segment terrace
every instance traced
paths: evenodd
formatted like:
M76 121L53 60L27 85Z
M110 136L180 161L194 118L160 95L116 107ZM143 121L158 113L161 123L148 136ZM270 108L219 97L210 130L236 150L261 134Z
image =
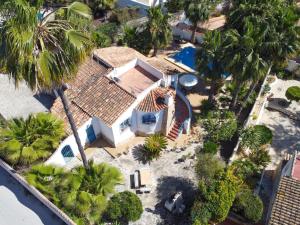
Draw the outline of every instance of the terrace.
M151 74L145 70L140 66L136 66L130 69L119 77L117 78L119 79L118 84L127 91L132 94L136 96L155 83L155 82L159 80Z

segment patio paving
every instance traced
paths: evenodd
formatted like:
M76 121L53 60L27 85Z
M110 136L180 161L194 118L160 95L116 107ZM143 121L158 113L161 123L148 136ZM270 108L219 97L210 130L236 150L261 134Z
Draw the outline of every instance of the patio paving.
M296 150L300 150L300 125L299 121L296 121L283 114L276 111L272 111L264 109L260 123L264 124L270 128L273 132L273 140L269 150L272 160L271 164L269 165L267 169L271 169L275 168L280 162L284 156L285 153L292 153ZM279 79L272 87L270 92L274 94L272 98L275 99L285 99L285 93L288 87L293 86L300 86L300 81L294 80L283 80ZM293 101L286 109L294 113L299 114L300 112L300 103L295 102Z
M104 162L114 166L120 169L124 177L124 184L117 186L117 191L129 190L135 192L135 190L131 188L130 179L130 175L136 171L145 168L149 169L151 174L151 185L147 186L153 190L148 194L140 194L139 196L143 202L144 211L141 219L136 222L129 224L134 225L150 225L159 224L163 221L173 225L182 225L186 224L186 220L190 216L175 216L166 211L163 206L165 200L172 194L177 191L183 191L184 199L191 203L194 197L194 192L196 188L196 180L193 167L194 159L189 158L179 164L178 159L184 156L190 156L194 155L196 144L192 144L186 149L175 148L171 150L166 150L158 160L155 160L150 163L144 162L140 150L141 145L138 145L117 158L113 158L109 153L102 148L90 148L87 155L88 159L93 159L96 164ZM70 168L81 164L80 160L76 158L75 160L69 163L68 167Z

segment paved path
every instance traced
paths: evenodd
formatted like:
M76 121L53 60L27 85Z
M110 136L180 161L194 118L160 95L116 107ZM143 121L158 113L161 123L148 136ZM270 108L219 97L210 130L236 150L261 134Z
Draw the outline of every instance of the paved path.
M65 224L38 200L30 194L25 192L23 187L16 181L4 170L0 166L0 225L60 225Z
M0 73L0 114L6 119L10 119L16 117L27 117L31 113L43 112L48 111L47 107L51 106L51 98L45 95L36 95L27 87L25 83L21 82L16 90L13 80L9 81L8 76Z

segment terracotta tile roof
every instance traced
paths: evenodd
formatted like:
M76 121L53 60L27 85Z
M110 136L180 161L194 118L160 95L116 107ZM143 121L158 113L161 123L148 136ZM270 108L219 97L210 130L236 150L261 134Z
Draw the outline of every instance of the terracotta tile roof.
M64 92L68 98L70 102L70 108L74 118L76 126L79 127L90 118L90 115L82 109L74 102L79 94L90 86L97 79L101 76L105 75L110 70L105 66L100 64L91 58L89 58L80 66L75 79L69 82L68 83L68 89ZM60 118L64 120L66 127L66 131L69 135L71 133L71 129L64 111L63 105L62 104L60 98L57 98L54 103L50 110L54 114Z
M128 109L128 107L132 105L136 98L136 97L128 92L109 78L105 76L101 76L91 85L83 91L74 99L75 104L79 106L83 110L91 116L95 116L101 119L105 123L110 126L117 120L120 115Z
M151 91L139 104L136 109L139 111L146 112L156 112L161 110L167 107L168 106L164 103L164 99L165 95L169 92L175 99L176 92L175 94L175 90L169 88L165 88L159 87Z
M64 121L65 126L65 130L67 134L71 134L72 132L71 128L69 124L68 119L66 115L61 101L60 98L57 98L54 103L51 109L51 113L55 114L58 117ZM79 127L90 118L90 115L82 110L82 109L75 104L71 102L70 103L70 109L72 113L76 126Z
M280 181L278 189L275 200L273 205L269 223L269 225L296 225L300 224L300 181L289 177L282 177Z

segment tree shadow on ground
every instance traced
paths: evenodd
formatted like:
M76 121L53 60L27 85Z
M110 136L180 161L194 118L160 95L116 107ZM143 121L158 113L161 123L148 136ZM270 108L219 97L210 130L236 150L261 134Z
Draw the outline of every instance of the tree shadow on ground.
M156 214L158 214L164 222L161 224L170 225L185 225L190 224L190 210L193 204L195 197L196 191L196 187L194 183L189 179L181 177L166 176L158 179L157 190L157 196L156 196L159 201L157 205L155 206L155 210L148 209L146 210ZM175 193L181 191L183 195L184 203L186 208L183 214L177 215L170 213L164 206L166 200Z
M143 150L144 150L144 146L141 144L134 146L132 150L132 152L133 158L139 162L144 164L149 163L149 159L147 155L145 154Z

